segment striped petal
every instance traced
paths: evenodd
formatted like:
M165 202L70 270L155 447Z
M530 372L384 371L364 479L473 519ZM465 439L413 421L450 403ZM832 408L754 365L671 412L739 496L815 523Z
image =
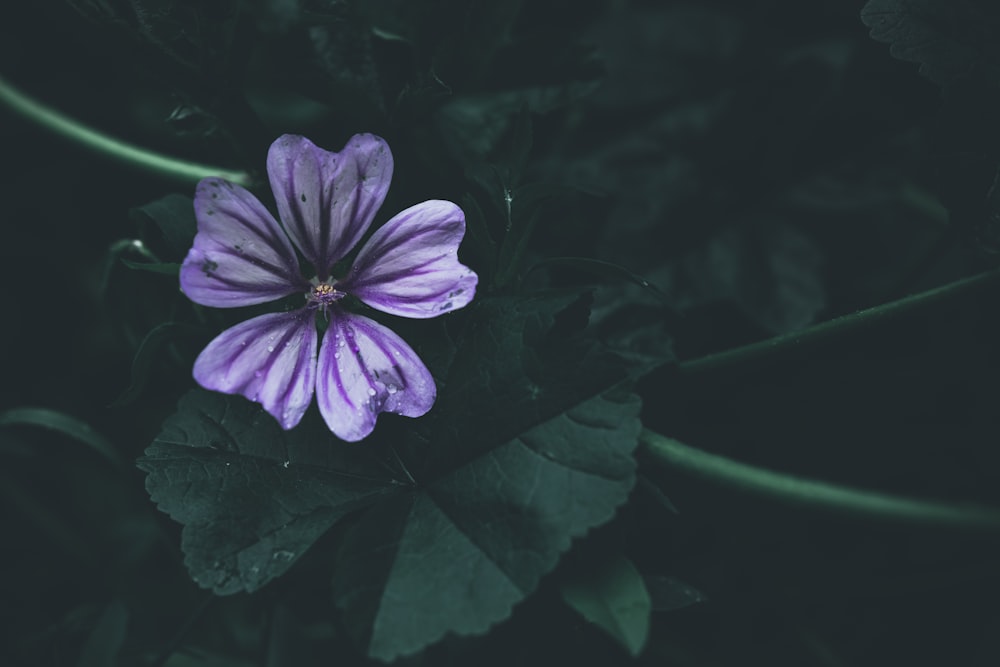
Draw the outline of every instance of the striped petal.
M317 398L319 410L331 431L345 441L359 441L372 433L379 413L390 412L410 417L420 417L432 407L436 397L436 388L430 372L409 345L389 329L365 317L331 309L329 325L319 355L317 381Z
M239 394L262 405L264 409L277 419L283 429L291 429L299 422L311 402L315 383L317 337L314 310L301 309L296 311L262 315L243 322L224 331L205 348L195 362L193 376L203 388L229 394Z
M412 318L430 318L467 305L475 294L478 277L471 269L457 261L457 250L465 232L465 219L462 210L452 202L432 199L402 211L375 232L360 252L349 275L339 288L357 297L374 308L395 315Z
M241 187L219 179L203 179L197 186L194 203L198 229L193 245L181 267L180 282L182 290L194 302L211 307L238 307L268 302L305 289L294 250L289 240L273 217L253 195Z
M340 153L323 150L304 137L284 134L272 144L267 159L267 169L281 220L292 239L302 253L315 266L320 281L328 278L331 267L354 247L367 230L388 191L393 169L392 155L385 141L373 135L363 134L352 137Z

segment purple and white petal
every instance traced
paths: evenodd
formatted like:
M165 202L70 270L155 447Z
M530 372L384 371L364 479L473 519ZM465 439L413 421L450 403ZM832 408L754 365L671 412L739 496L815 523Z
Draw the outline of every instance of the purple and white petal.
M436 387L430 372L410 346L391 330L365 317L333 309L319 355L316 390L319 409L330 430L341 439L352 442L361 440L373 431L378 413L390 412L410 417L420 417L432 407L436 397Z
M297 425L311 402L315 384L317 338L314 310L301 309L296 311L262 315L243 322L224 331L211 342L196 359L193 372L195 380L204 388L229 394L239 394L262 405L264 409L277 419L283 429L288 430Z
M465 232L465 219L462 210L451 201L431 200L416 205L399 213L375 232L359 253L350 273L338 287L377 309L395 315L412 318L430 318L467 305L474 296L479 276L457 260L457 250Z
M181 267L180 280L182 290L194 302L211 307L238 307L268 302L303 289L304 281L299 272L298 261L291 243L274 218L253 195L241 187L219 179L203 179L197 186L194 203L198 229L193 245Z
M271 145L267 160L267 170L281 220L289 234L301 252L314 266L321 281L328 278L331 267L354 247L367 230L388 191L393 169L392 155L385 141L371 134L354 135L340 153L323 150L304 137L295 135L282 135Z

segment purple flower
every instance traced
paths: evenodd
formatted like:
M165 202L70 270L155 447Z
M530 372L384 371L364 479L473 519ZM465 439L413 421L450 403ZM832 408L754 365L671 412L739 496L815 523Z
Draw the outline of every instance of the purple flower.
M353 136L339 154L322 150L302 136L284 135L271 144L266 165L281 223L246 189L216 178L199 182L194 203L199 230L179 272L182 291L195 303L216 307L238 307L264 303L300 292L305 296L304 308L257 316L220 333L199 355L193 369L194 380L207 389L243 396L262 405L287 430L299 423L316 392L319 410L332 432L345 441L359 441L372 432L378 413L387 411L415 418L428 412L437 395L431 374L413 350L390 329L366 317L345 311L340 302L348 294L385 313L413 318L431 318L466 305L473 299L478 275L457 261L456 253L465 231L464 212L452 202L431 199L402 211L373 233L344 276L331 275L334 267L364 236L388 191L393 168L391 152L382 138L367 134ZM302 275L296 249L311 266L315 274L308 279ZM319 314L329 323L320 343L316 323Z

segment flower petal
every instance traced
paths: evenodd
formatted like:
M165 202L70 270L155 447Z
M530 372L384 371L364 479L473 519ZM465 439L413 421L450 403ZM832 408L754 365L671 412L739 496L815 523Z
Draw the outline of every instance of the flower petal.
M330 323L320 350L317 380L317 400L320 411L331 431L341 439L354 442L364 438L373 431L378 413L391 412L410 417L420 417L432 407L436 397L436 387L430 372L410 346L391 330L365 317L331 308Z
M266 411L276 418L283 429L291 429L299 422L311 402L315 383L317 338L314 310L301 309L297 311L261 315L225 330L204 349L195 362L193 373L195 380L207 389L229 394L239 394L262 405Z
M392 155L385 141L373 134L354 135L340 153L324 151L303 136L283 135L272 144L267 159L267 169L280 217L292 239L303 254L314 265L321 280L328 278L331 267L354 247L367 230L388 191L393 169Z
M429 318L467 305L474 296L479 277L470 269L458 262L456 252L465 232L465 221L463 211L451 201L430 200L402 211L375 232L359 253L351 272L340 288L379 310L395 315L413 318Z
M287 237L273 217L253 195L241 187L219 179L203 179L197 186L194 204L198 227L193 246L182 264L180 275L181 288L191 300L203 305L217 307L233 307L257 304L277 299L305 288L295 253Z

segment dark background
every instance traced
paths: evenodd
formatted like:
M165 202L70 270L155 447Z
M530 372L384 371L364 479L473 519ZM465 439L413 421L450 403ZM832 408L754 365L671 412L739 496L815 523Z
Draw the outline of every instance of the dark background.
M678 356L684 359L775 335L952 280L993 265L987 192L996 172L995 99L971 77L940 87L871 39L858 16L863 2L539 2L523 8L512 30L513 45L480 72L441 71L458 94L520 87L591 74L571 58L573 44L594 46L604 72L593 91L535 114L529 179L570 184L589 192L551 210L532 247L535 257L573 254L611 260L645 275L669 294L685 317L668 322ZM707 602L655 615L651 642L641 662L677 665L994 665L1000 661L996 538L946 529L889 525L788 509L674 474L660 483L681 514L663 514L639 498L594 539L622 540L641 570L676 575L705 593ZM916 497L998 503L997 290L989 287L799 354L692 378L663 371L641 382L646 426L686 442L771 468ZM171 192L190 194L194 188L97 155L3 109L0 262L4 312L0 335L1 409L40 405L80 418L111 440L129 462L141 453L190 382L188 370L199 341L179 341L159 358L139 399L124 408L108 407L128 385L132 358L144 333L172 316L176 289L161 277L132 272L107 257L111 244L142 232L127 211ZM0 661L12 665L101 664L87 640L112 599L126 600L130 613L122 664L139 664L165 649L204 600L180 564L178 528L151 507L138 469L117 470L72 438L22 425L0 430L0 507L4 537L0 591ZM396 116L346 104L318 123L301 95L286 103L298 113L264 115L260 126L234 129L247 156L198 124L166 120L213 82L189 84L157 47L125 27L85 17L68 4L52 2L5 6L0 24L0 76L37 99L109 134L179 157L259 170L271 136L312 128L331 146L356 131L377 131L391 140L400 174L417 174L426 163L445 163L437 183L456 199L477 186L464 178L454 154ZM305 577L292 576L280 591L223 599L201 613L184 642L210 652L204 662L176 656L170 664L268 665L261 611L279 598L298 600L289 621L301 634L301 665L361 661L339 642L309 629L322 624L323 604ZM508 664L512 660L626 662L625 654L563 607L545 585L491 636L434 647L425 663ZM639 290L611 282L597 290L596 308L618 332L651 323L649 305L616 311ZM376 43L374 62L383 68L378 98L389 104L414 76L392 44ZM444 15L424 47L454 46L463 24ZM280 44L280 26L248 27L252 39ZM532 60L523 53L568 57L566 66ZM280 107L286 100L272 90L262 98ZM342 90L360 95L363 77ZM553 274L553 284L580 278Z

